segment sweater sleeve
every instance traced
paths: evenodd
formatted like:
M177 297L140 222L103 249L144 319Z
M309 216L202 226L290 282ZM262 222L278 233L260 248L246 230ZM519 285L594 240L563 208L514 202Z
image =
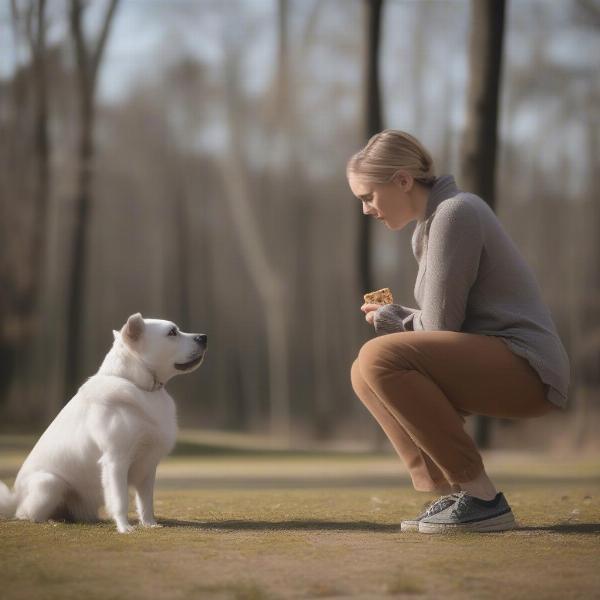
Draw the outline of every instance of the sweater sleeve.
M477 278L481 254L483 250L483 232L476 209L465 201L456 201L452 199L443 203L432 220L428 238L423 300L421 310L414 313L411 320L404 325L411 330L437 330L460 331L466 315L466 309L470 290Z
M376 334L379 335L407 331L407 323L412 319L415 312L419 310L395 304L390 304L379 307L375 312L373 322Z

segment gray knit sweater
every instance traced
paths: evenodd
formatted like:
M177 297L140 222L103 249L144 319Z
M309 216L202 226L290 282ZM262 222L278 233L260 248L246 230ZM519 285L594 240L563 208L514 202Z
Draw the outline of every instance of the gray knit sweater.
M417 222L412 238L413 252L419 266L414 292L419 309L394 304L380 307L375 313L374 324L377 335L404 331L435 330L459 331L501 337L514 353L527 359L546 385L547 399L563 409L567 402L570 373L568 357L546 306L534 274L490 207L476 194L459 191L451 174L436 178L429 194L424 219Z

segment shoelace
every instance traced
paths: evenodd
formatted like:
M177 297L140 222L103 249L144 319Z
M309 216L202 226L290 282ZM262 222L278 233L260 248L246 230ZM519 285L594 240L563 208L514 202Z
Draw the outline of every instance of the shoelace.
M452 499L457 498L463 493L461 492L457 493L455 492L441 497L431 502L425 509L425 516L429 516L433 510L437 506L448 499Z
M458 494L457 501L453 507L452 512L455 516L460 516L468 506L469 502L468 501L469 496L463 491Z

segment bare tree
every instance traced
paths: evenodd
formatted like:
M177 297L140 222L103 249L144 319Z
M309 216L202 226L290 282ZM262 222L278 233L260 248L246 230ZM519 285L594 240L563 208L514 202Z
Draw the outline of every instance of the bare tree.
M364 77L364 129L367 140L383 129L380 70L381 25L383 6L383 0L365 0L366 20L366 55ZM372 220L360 214L359 229L359 258L360 280L363 293L373 290L373 281L371 257ZM386 436L381 427L375 426L375 447L379 449L385 444Z
M69 289L67 318L66 365L65 382L68 393L64 396L68 399L78 384L81 366L80 342L83 314L85 283L85 271L88 254L88 241L90 221L94 147L95 96L98 73L118 1L110 0L101 27L97 40L90 42L85 40L83 29L83 15L86 5L80 0L71 0L70 9L70 33L75 52L78 81L79 103L79 136L77 166L77 189L75 203L73 253L68 283Z
M469 68L470 76L467 103L467 124L463 140L461 174L461 180L465 188L481 196L493 209L495 205L495 175L496 165L498 112L505 9L505 0L472 0L471 5L472 14L469 50ZM475 438L480 447L489 447L490 433L490 422L488 418L477 416L475 424Z
M30 289L21 305L23 311L29 314L31 319L35 309L35 305L39 299L40 272L42 267L42 253L46 243L48 199L50 194L50 150L48 128L48 100L46 74L46 0L38 0L31 4L26 23L27 36L32 57L34 98L35 99L34 136L34 150L36 166L36 175L34 185L34 208L31 262L34 271L36 275L32 277Z
M383 5L383 0L365 0L366 18L366 55L364 77L365 83L364 87L365 133L367 139L382 129L382 116L379 71L379 56L381 32L381 17ZM371 226L371 219L361 217L359 223L359 268L360 284L363 294L373 289L372 271L370 262Z
M472 14L469 53L469 70L470 76L467 100L467 123L463 139L462 152L461 177L464 187L479 195L493 208L495 207L495 180L497 145L497 128L505 9L505 0L472 0Z
M245 263L255 285L263 308L267 332L267 352L271 430L289 440L290 430L290 406L288 344L286 322L286 315L288 299L282 273L278 272L273 259L267 250L250 196L250 179L243 151L244 127L241 117L243 113L239 71L244 40L235 40L233 28L228 26L225 35L225 62L224 66L225 88L225 104L228 126L229 140L223 165L223 178L226 190L225 196L230 209L230 214Z
M15 143L11 152L21 180L19 196L21 203L26 205L27 209L20 208L26 218L21 217L21 223L26 229L26 235L21 231L18 247L22 254L17 261L10 260L13 275L9 278L3 277L4 299L0 302L1 312L7 325L0 328L0 397L11 382L17 385L27 377L27 356L30 344L38 332L38 315L41 275L43 267L43 253L46 243L48 203L50 192L50 148L48 130L48 106L46 56L46 0L32 0L19 6L16 0L11 0L13 31L17 45L23 38L29 51L30 63L23 68L22 75L15 77L14 90L14 114L23 116L15 120L12 138ZM14 219L5 214L5 227L15 227Z

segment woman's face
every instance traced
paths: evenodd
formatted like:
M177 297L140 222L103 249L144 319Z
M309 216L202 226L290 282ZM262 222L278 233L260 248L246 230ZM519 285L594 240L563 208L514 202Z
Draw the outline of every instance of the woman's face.
M384 222L387 227L392 230L399 230L420 216L420 208L414 193L415 187L413 178L400 172L391 182L382 184L372 183L361 179L359 174L349 173L348 182L353 193L362 203L363 214L372 216L377 219Z

